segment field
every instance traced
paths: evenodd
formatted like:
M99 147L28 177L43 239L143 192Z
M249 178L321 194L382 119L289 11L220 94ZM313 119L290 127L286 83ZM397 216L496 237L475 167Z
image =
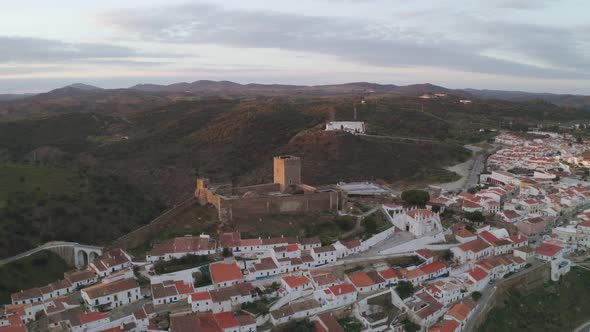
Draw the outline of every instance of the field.
M558 282L551 282L539 288L524 293L515 290L511 291L508 297L501 306L495 308L490 312L486 321L479 330L483 332L510 331L570 331L590 319L590 271L575 266L569 273Z
M47 242L55 240L72 241L89 244L105 244L117 237L134 229L147 222L162 210L162 204L148 198L140 191L117 176L79 169L48 165L25 163L0 163L0 257L7 257Z
M59 279L63 279L63 273L71 269L61 257L49 251L42 251L33 255L23 258L0 267L0 303L9 303L11 293L30 288L42 286L54 282Z

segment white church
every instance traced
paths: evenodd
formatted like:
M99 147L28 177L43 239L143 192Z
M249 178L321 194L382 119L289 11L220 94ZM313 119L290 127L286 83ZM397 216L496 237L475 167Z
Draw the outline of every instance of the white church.
M403 231L408 231L418 238L426 235L432 235L443 231L439 213L434 212L426 209L410 208L409 209L397 204L383 204L382 208L390 220L395 226Z

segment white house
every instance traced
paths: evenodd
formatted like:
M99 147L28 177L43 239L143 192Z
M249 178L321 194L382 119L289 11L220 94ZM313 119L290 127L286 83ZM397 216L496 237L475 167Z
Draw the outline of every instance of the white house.
M94 311L110 309L131 303L140 299L141 295L138 282L134 279L125 279L123 280L119 280L112 283L102 284L98 284L85 288L81 290L81 295L85 302L88 309Z
M315 261L317 266L328 264L336 262L337 258L337 249L332 245L327 246L317 247L311 249L311 254Z
M470 261L476 261L494 254L494 248L487 243L480 239L477 239L472 241L462 244L456 247L451 248L455 258L458 262L463 263Z

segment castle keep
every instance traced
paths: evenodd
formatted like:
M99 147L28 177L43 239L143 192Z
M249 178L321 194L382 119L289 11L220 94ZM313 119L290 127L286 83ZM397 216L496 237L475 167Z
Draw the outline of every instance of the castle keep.
M271 214L290 212L337 211L339 207L339 192L333 189L321 189L301 183L301 159L295 156L287 155L273 157L274 182L272 183L241 187L233 187L229 184L213 184L206 178L197 178L195 196L201 205L210 204L218 210L218 216L221 221L226 221L244 217L256 217Z

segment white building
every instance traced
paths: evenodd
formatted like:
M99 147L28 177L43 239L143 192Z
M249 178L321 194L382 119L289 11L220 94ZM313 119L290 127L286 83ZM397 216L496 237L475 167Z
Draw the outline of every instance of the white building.
M119 280L112 283L104 284L99 284L88 287L81 290L81 295L85 302L88 309L94 311L111 309L117 307L131 303L140 299L141 295L138 282L134 279L126 279L122 280Z
M366 131L366 127L364 122L354 121L333 121L326 123L325 131L343 131L355 134L364 134Z
M393 204L383 204L382 208L390 220L395 226L403 231L407 231L418 237L426 235L440 232L443 230L439 214L427 209L406 209L401 206Z

